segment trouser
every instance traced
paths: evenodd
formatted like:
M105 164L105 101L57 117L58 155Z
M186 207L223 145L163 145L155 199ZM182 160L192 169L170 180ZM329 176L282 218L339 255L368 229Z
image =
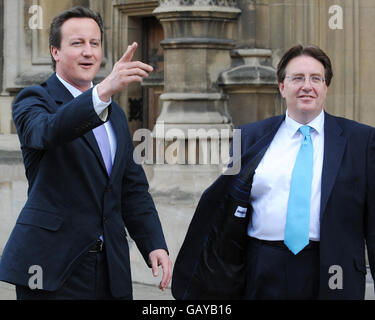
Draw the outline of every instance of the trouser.
M52 292L44 290L34 289L33 290L26 286L16 285L16 290L17 300L106 300L113 299L109 285L109 277L105 251L105 246L98 247L96 245L80 257L71 274L58 290ZM132 299L132 296L122 298L120 299Z
M308 300L317 299L319 292L319 242L312 242L295 256L281 241L264 241L249 237L249 242L247 254L246 277L246 286L244 299L255 300L275 300L304 299Z

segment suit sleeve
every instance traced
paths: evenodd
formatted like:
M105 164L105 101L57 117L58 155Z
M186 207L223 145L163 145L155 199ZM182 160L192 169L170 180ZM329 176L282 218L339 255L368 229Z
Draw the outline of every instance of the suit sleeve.
M90 130L103 123L93 108L92 93L92 88L64 105L58 107L55 102L43 87L39 86L34 86L25 89L18 95L13 105L13 118L15 123L22 147L27 147L40 150L47 150L71 141L81 136Z
M375 279L375 129L372 129L371 132L368 145L367 164L367 186L366 209L366 239L367 249L370 267L373 279Z
M122 196L122 214L125 225L131 237L135 242L145 261L150 266L148 259L151 251L158 249L163 249L168 251L159 217L152 198L149 192L149 186L142 166L134 161L133 154L134 146L128 128L126 128L127 154L125 175L123 179Z

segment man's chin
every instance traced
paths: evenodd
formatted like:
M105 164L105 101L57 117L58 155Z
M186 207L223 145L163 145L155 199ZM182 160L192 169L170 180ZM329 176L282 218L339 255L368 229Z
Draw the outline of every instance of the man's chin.
M83 83L92 82L96 75L96 72L91 72L93 71L89 72L81 73L79 79L76 79Z
M298 110L299 110L304 113L309 113L313 112L314 113L318 109L315 103L305 103L303 104L302 104L298 106Z

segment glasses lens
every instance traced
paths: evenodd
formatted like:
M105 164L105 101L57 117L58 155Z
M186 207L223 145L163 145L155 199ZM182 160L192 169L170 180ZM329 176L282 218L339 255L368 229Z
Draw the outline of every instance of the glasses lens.
M305 83L306 79L305 76L301 75L296 75L294 76L285 76L290 79L293 84L301 84ZM312 75L314 76L310 76L309 80L311 84L319 84L324 82L325 81L324 77L323 77L316 75Z

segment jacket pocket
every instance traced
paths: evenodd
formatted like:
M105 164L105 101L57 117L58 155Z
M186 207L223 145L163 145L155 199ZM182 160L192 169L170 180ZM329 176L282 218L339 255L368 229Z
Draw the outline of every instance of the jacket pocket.
M44 210L33 208L25 207L21 212L18 218L16 223L26 225L30 225L35 226L46 229L52 231L57 231L61 226L63 219L55 214Z

